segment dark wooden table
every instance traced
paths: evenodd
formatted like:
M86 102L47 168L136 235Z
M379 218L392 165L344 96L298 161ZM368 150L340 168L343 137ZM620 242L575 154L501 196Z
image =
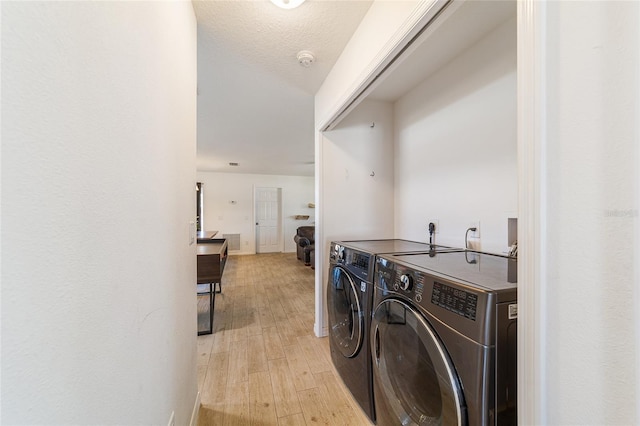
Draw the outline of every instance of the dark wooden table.
M197 235L198 243L201 240L213 239L218 233L218 231L199 231L198 230Z
M215 301L215 294L221 292L221 281L225 266L228 252L226 239L220 239L208 238L202 240L198 238L197 251L197 295L200 296L208 295L210 301L209 324L209 330L203 331L198 331L198 335L211 334L213 327L213 320ZM202 292L202 287L207 288L208 285L208 290ZM216 283L219 287L216 291Z

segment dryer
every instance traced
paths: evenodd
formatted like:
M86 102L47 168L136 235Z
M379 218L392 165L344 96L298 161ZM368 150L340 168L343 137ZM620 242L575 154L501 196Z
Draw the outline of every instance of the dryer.
M334 241L330 247L330 256L329 281L327 287L327 303L331 357L336 370L355 399L370 419L375 421L371 359L369 340L372 303L373 303L373 275L376 255L383 253L404 253L429 251L433 253L439 250L452 250L447 247L399 239L382 239L378 240Z
M516 404L516 344L517 306L516 259L468 251L459 252L388 255L378 256L375 267L375 289L371 328L371 345L375 408L379 425L517 425Z

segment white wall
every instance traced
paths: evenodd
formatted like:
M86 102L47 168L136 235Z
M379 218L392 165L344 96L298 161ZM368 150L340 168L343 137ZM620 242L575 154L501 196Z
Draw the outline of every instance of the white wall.
M544 361L539 374L544 413L540 419L543 424L608 425L640 424L640 394L638 390L640 343L638 315L640 257L638 211L640 200L640 120L640 4L636 2L549 2L540 18L546 43L540 64L543 73L544 89L542 120L546 124L541 130L539 147L543 156L539 216L542 225L540 235L535 235L543 249L540 270L540 304L545 310L540 324L527 324L533 334L540 326Z
M314 178L304 176L286 176L207 172L197 172L197 179L204 184L204 230L219 230L219 236L228 233L239 233L241 241L241 250L230 254L256 254L255 229L255 199L254 195L256 187L282 188L282 206L283 224L281 236L284 252L296 252L296 246L293 239L299 226L311 225L315 224L315 210L307 205L314 202ZM309 220L297 220L293 218L297 215L309 215ZM233 205L230 201L237 201Z
M470 246L480 250L499 253L507 250L507 217L517 217L516 91L516 24L515 17L497 28L457 57L397 102L394 109L395 169L395 237L422 241L427 233L429 220L438 220L438 233L434 236L437 243L464 248L465 232L472 222L480 222L480 239L469 238Z
M196 22L190 1L172 2L15 2L2 4L2 394L2 424L167 424L174 409L176 424L189 424L197 394L196 352L195 246L188 245L188 223L195 218L196 65Z
M393 238L393 148L392 139L393 135L392 106L387 102L365 101L333 130L323 133L322 155L325 160L323 164L323 209L324 215L323 227L326 246L322 249L328 253L328 243L336 239Z
M322 164L322 240L316 241L316 260L319 252L328 253L330 241L349 239L370 239L393 238L393 136L392 105L384 102L364 101L333 130L323 133L321 146ZM323 295L325 286L328 281L328 256L324 256L320 267L316 268L319 272ZM323 330L327 325L323 322L320 326Z

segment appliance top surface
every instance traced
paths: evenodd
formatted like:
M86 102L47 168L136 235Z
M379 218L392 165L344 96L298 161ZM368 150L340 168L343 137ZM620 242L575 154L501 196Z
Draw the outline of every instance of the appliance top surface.
M449 247L436 245L431 245L427 243L418 242L400 239L382 239L378 240L364 240L342 241L337 241L334 243L353 249L372 254L396 253L427 252L434 247L436 251L453 249ZM454 249L458 251L463 249Z
M383 256L394 262L399 263L414 269L421 270L428 273L434 272L452 279L460 280L472 285L491 291L498 291L509 290L517 288L517 260L496 255L468 251L464 252L420 253L399 254Z

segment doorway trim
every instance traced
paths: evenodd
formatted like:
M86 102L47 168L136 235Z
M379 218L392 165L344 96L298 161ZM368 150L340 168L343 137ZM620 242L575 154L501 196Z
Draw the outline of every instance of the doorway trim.
M518 417L521 424L546 424L546 408L542 394L546 388L545 341L545 287L543 279L547 262L544 236L546 227L545 216L545 183L543 168L546 163L546 122L545 118L546 82L546 33L545 26L546 4L537 0L522 0L517 3L517 104L518 188L518 305L517 349L518 371Z
M518 356L518 420L520 424L544 424L548 415L543 393L546 388L545 336L545 284L543 279L547 262L544 235L546 227L545 216L545 177L543 169L546 159L546 125L544 112L546 96L546 83L544 77L546 69L545 31L546 17L546 4L537 0L519 0L517 5L517 112L518 182L518 282ZM350 92L338 99L345 102L337 106L328 120L316 123L315 147L316 165L315 175L316 191L316 222L315 317L314 332L318 337L327 335L325 293L326 283L322 273L328 269L328 237L324 231L323 178L323 131L334 125L347 110L347 102L356 96ZM402 35L404 31L400 30L395 34ZM414 15L414 21L420 20Z
M277 190L278 198L278 215L277 224L278 228L277 231L278 239L277 250L272 252L284 252L284 227L283 204L283 192L282 187L253 185L253 207L254 239L254 251L256 255L260 253L259 249L258 214L257 201L258 203L258 189L273 189Z

